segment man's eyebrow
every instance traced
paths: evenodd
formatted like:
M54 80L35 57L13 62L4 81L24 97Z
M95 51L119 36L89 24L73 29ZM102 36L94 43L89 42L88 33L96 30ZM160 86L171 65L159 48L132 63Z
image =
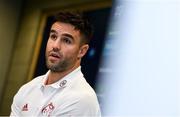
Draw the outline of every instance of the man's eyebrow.
M67 33L66 33L62 34L62 35L70 38L74 40L74 37L71 35Z
M57 35L57 31L56 31L52 29L51 28L50 33L56 33Z

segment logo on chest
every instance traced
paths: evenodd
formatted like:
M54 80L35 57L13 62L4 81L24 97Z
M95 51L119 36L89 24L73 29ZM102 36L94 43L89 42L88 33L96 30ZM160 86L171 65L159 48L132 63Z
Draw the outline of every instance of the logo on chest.
M43 115L50 116L50 114L54 109L55 108L52 102L50 103L41 110L43 111L41 111Z
M28 111L28 103L27 103L24 105L23 106L21 110L24 111Z

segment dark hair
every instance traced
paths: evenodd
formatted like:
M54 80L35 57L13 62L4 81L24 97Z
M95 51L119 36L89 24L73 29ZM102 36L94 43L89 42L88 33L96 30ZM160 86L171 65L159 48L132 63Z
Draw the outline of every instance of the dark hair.
M60 12L58 12L54 17L54 21L52 22L61 22L70 24L74 26L75 28L75 30L79 30L81 35L82 35L81 42L83 44L89 44L89 43L91 39L93 34L93 30L92 26L89 22L87 18L85 18L83 14L79 12L78 12L62 11Z

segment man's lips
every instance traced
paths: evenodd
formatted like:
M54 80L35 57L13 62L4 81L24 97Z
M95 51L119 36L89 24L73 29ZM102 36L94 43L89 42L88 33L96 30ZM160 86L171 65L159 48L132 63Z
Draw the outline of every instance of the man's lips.
M60 59L61 57L59 53L51 52L49 55L50 59L57 60L55 59Z

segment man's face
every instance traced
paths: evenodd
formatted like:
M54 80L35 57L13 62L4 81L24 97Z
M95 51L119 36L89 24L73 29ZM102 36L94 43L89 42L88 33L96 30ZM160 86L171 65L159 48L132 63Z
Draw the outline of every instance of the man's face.
M46 48L46 64L48 68L49 69L54 72L62 72L69 69L73 68L75 66L80 64L80 59L84 54L82 56L81 50L83 46L80 46L80 34L79 30L75 30L73 25L67 24L68 23L55 22L52 26Z

